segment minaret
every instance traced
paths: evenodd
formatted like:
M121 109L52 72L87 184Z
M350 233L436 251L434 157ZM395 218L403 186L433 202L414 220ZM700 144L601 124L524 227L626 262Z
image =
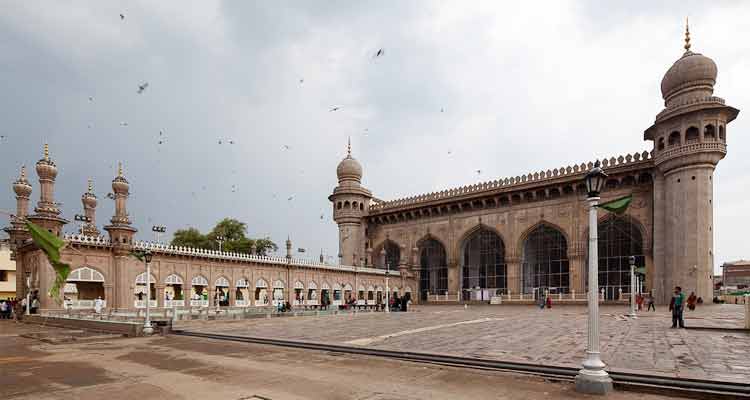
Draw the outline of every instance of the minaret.
M103 228L109 232L110 239L114 246L128 249L132 244L133 235L138 231L132 226L127 213L126 202L129 195L129 183L123 175L122 163L118 163L118 175L112 180L112 188L114 193L115 209L115 215L110 219L111 224Z
M361 186L362 166L351 156L351 143L350 139L347 148L347 155L339 164L337 168L338 185L329 197L333 205L333 218L339 226L339 251L341 256L340 260L345 264L353 264L358 265L357 254L366 254L365 243L365 218L369 209L369 205L372 195L370 191Z
M646 272L659 302L667 302L675 286L680 286L688 294L693 291L705 300L713 297L713 173L716 166L726 154L727 133L726 126L737 117L739 110L726 105L724 100L712 94L717 75L717 66L710 58L691 51L690 32L686 24L684 54L669 69L662 79L661 86L665 107L656 117L654 124L645 131L644 139L653 141L653 152L656 169L654 176L654 270Z
M54 200L54 189L55 181L58 171L54 162L50 159L49 152L49 148L47 144L44 145L44 156L36 164L36 171L39 178L40 186L40 198L34 210L36 214L28 216L28 220L48 230L58 236L62 235L62 228L68 221L59 216L61 213Z
M88 218L90 222L82 224L81 230L81 234L88 236L99 236L100 233L96 226L96 214L97 198L93 191L93 184L91 179L89 179L87 192L83 194L81 199L84 211L84 215Z
M16 195L17 208L15 216L11 218L11 225L4 229L10 236L11 246L11 259L15 259L15 248L23 243L26 239L30 237L25 225L24 220L28 214L29 202L32 191L32 187L29 183L26 177L26 167L22 166L20 172L20 176L13 184L13 189Z
M288 237L285 244L286 244L286 258L289 260L291 260L292 256L292 243L290 239L290 237Z

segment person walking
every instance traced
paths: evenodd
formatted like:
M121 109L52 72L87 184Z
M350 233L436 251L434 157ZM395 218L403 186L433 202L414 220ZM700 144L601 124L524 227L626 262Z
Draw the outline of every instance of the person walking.
M685 328L684 324L683 315L684 308L685 302L685 296L680 286L676 286L672 297L670 303L670 310L672 313L672 324L671 328L677 328L679 323L679 328Z
M691 293L687 300L687 306L690 311L694 311L696 307L697 297L695 293L696 292L691 292Z
M96 300L95 298L94 305L95 311L97 314L101 314L104 304L103 300L102 300L101 296L98 296Z
M546 302L545 299L544 293L540 290L538 295L537 304L542 311L545 307Z
M40 303L37 297L34 297L31 303L31 308L30 313L32 314L36 314L38 309L40 305Z
M655 313L655 307L653 295L652 295L650 291L647 298L647 312L653 310Z

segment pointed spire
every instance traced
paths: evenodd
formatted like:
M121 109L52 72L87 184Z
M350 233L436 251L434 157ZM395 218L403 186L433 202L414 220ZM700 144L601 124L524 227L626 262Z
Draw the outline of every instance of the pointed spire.
M89 194L93 194L93 182L91 178L89 178L88 181L88 192Z
M349 136L348 140L347 153L347 157L350 158L351 158L351 137Z
M20 172L20 176L19 181L25 181L26 179L26 166L22 164Z
M123 171L122 162L118 162L118 177L123 177Z
M49 161L49 147L47 143L45 143L44 146L44 159L45 161Z
M685 34L685 40L684 38L685 43L684 48L686 53L690 52L691 45L690 42L689 21L688 17L686 17Z

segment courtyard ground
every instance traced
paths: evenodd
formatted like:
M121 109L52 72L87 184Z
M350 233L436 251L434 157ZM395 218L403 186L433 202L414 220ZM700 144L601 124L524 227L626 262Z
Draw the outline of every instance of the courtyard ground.
M226 321L192 321L181 323L180 327L186 330L247 336L365 346L384 349L413 351L573 367L580 366L585 353L587 310L581 306L561 306L543 310L533 306L475 306L465 308L458 306L418 306L408 313L366 313L320 316ZM626 318L627 306L601 306L600 328L602 357L611 369L626 372L636 371L683 377L739 382L746 382L750 373L750 332L715 328L742 328L744 324L743 305L711 305L699 306L696 311L685 313L687 329L671 329L671 316L665 306L654 312L640 312L637 320Z
M45 332L65 336L62 329L19 324L3 320L0 327L0 399L140 399L220 399L224 400L247 399L263 400L316 399L410 400L415 399L590 399L599 398L575 393L572 384L549 382L540 378L504 373L419 364L376 358L175 336L142 338L95 339L78 343L52 344L19 336L23 332ZM622 400L637 397L641 400L664 400L663 396L622 392L614 392L607 399Z

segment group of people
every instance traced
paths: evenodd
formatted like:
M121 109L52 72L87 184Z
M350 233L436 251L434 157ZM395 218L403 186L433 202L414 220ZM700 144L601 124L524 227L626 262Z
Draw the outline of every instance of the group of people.
M400 297L396 292L393 296L389 298L389 307L390 311L401 311L405 312L408 311L408 307L411 303L411 292L406 293Z
M0 300L0 319L18 319L18 317L26 312L27 306L27 300L25 297L20 299L14 297ZM30 314L36 314L40 306L38 295L34 294L29 305L28 310Z
M686 298L680 286L676 286L672 298L671 297L669 308L672 313L672 324L671 328L685 328L683 317L683 313L686 305L689 311L694 311L696 307L696 304L702 304L703 302L702 298L696 296L695 292L691 292L690 296Z
M653 295L650 292L646 294L640 293L636 294L635 298L638 311L642 310L643 305L646 304L647 308L647 311L656 311L655 306Z

